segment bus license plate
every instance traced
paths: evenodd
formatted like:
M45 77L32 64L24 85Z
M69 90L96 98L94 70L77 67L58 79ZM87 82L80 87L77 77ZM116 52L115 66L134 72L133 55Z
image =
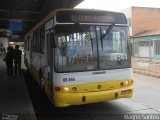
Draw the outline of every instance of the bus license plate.
M123 95L131 93L131 89L127 90L121 91L122 96Z

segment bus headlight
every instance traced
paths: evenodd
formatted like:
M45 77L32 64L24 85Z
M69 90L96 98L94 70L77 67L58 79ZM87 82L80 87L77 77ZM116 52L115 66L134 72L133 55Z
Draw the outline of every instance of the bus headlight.
M129 83L129 81L126 81L126 85L130 84Z
M65 92L68 92L69 91L69 87L65 87L63 88Z

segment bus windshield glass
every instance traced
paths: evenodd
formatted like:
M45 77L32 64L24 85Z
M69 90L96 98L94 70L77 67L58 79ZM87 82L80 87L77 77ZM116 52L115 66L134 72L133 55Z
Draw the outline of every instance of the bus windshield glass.
M56 39L55 44L56 44L55 53L55 70L58 72L77 72L86 71L105 70L114 69L129 68L131 64L130 55L128 44L128 27L124 26L106 25L79 25L73 24L75 25L59 25L55 26L55 35Z

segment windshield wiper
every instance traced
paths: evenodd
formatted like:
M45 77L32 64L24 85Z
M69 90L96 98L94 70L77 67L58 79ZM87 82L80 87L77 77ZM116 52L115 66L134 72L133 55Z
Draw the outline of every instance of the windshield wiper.
M110 32L114 25L115 24L111 24L108 29L107 29L105 34L102 35L102 39L104 39Z
M114 25L115 24L111 24L108 29L107 29L105 34L102 34L102 28L100 26L100 30L101 36L100 39L101 37L101 42L102 52L103 50L103 40L110 32Z

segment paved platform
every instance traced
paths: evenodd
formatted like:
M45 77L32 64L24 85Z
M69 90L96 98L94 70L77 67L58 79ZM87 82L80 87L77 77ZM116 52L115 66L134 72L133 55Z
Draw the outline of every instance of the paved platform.
M0 56L0 119L4 120L9 119L22 120L36 120L36 116L28 93L24 78L23 79L23 74L21 75L14 76L14 73L12 77L8 77L6 72L6 68L5 63L2 56Z

